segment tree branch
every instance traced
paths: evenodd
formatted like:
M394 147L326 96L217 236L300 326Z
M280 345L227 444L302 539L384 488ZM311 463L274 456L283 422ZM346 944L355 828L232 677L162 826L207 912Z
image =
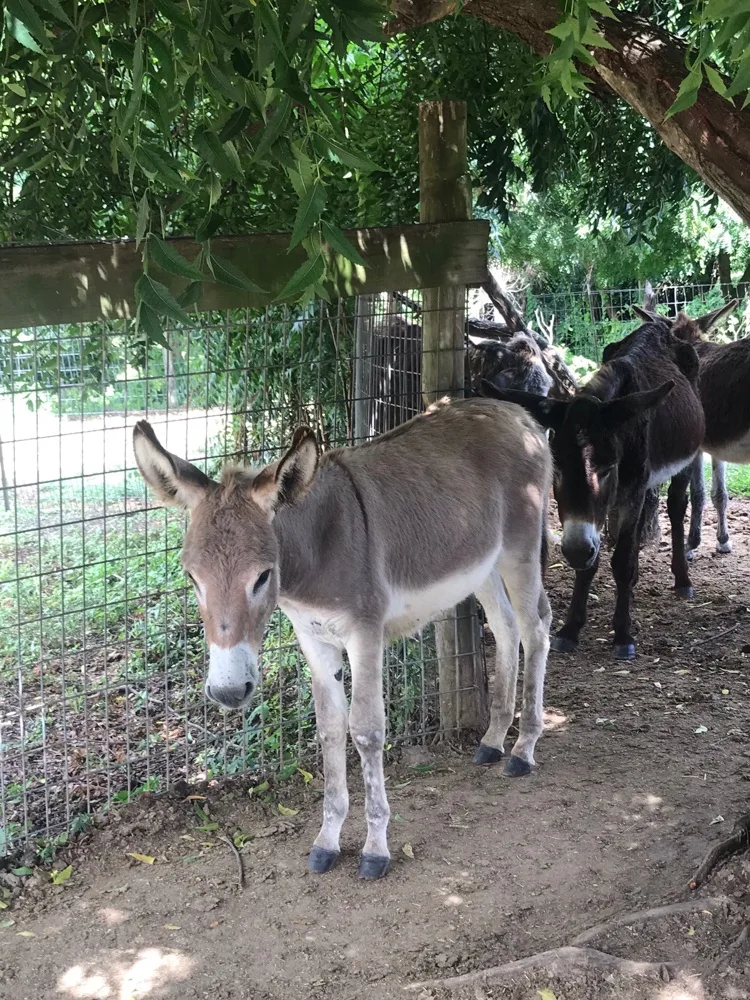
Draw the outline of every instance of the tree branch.
M591 67L592 76L599 79L649 121L667 146L687 164L750 224L750 113L737 109L704 83L693 106L667 120L665 116L685 75L685 47L681 40L626 10L618 9L619 22L600 18L599 29L614 49L596 49L597 66ZM469 0L462 8L463 14L479 17L491 25L516 35L537 52L546 56L552 48L553 40L547 32L561 19L557 0ZM455 11L455 0L392 0L393 19L385 27L390 36L439 19Z

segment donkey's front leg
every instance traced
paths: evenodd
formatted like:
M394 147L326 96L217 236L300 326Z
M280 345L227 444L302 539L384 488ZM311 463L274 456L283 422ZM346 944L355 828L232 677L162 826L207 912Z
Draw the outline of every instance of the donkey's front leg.
M636 654L635 642L631 632L631 607L633 592L638 576L639 542L639 533L637 524L623 524L611 559L611 566L616 585L616 601L613 619L614 639L614 655L617 660L630 660L635 658Z
M599 554L592 566L585 570L576 570L573 591L564 624L556 634L551 637L550 648L558 652L572 653L577 649L580 632L586 622L588 602L591 586L599 565Z
M330 870L338 859L340 851L340 833L348 812L349 801L347 787L346 766L347 703L343 682L343 652L304 633L298 633L299 642L311 670L318 736L322 746L324 778L323 824L308 858L308 872L324 873Z
M352 739L360 755L365 787L365 815L367 823L367 836L358 872L360 879L378 879L385 875L389 867L390 855L387 844L387 829L390 813L386 795L383 765L383 752L385 737L385 712L382 685L383 641L382 632L368 632L355 635L347 646L352 676L352 693L349 723Z

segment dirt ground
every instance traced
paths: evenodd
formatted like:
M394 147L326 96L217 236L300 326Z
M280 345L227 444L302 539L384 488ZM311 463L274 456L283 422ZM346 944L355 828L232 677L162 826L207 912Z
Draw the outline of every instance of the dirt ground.
M0 914L0 996L5 1000L161 1000L165 998L232 1000L392 1000L397 997L433 1000L451 994L435 985L404 992L409 984L458 976L568 944L582 930L626 912L690 899L686 883L709 845L729 833L735 818L750 807L750 503L731 504L732 555L713 556L714 526L711 511L694 568L695 601L681 603L671 594L667 544L643 554L637 606L639 657L629 665L611 661L609 628L613 591L610 574L601 572L584 641L576 657L551 656L548 673L547 730L538 747L536 773L525 779L503 779L499 769L473 767L470 748L452 745L391 751L387 767L394 863L385 881L365 884L354 877L363 836L362 793L357 767L351 766L352 813L345 829L343 859L327 877L307 875L304 861L319 824L321 775L300 776L251 795L240 785L191 790L207 798L189 801L183 788L162 799L143 798L110 817L55 860L58 872L71 863L70 879L55 887L48 872L0 875L7 906ZM459 1000L626 1000L750 999L750 947L736 947L714 973L709 971L750 919L750 856L728 860L695 895L727 898L710 912L659 918L600 935L591 946L623 958L681 965L677 978L630 978L617 971L541 970L498 985L478 979L454 991ZM562 615L571 580L554 557L548 581L556 616ZM246 885L239 890L235 859L222 834L241 842ZM130 851L156 859L152 865L128 856Z

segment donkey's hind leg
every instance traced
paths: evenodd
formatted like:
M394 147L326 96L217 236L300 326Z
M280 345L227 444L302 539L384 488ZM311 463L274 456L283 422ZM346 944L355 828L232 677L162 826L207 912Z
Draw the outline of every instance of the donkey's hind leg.
M478 764L494 763L503 757L505 737L514 717L518 667L519 633L514 614L498 569L495 567L476 595L484 610L496 642L496 657L493 690L490 713L490 724L475 753L474 762Z
M543 698L546 667L550 645L549 631L552 617L551 608L543 586L539 555L527 553L519 560L503 556L500 570L519 627L524 653L523 695L519 726L519 735L503 770L506 775L517 776L529 773L534 763L534 748L543 730Z
M693 560L701 541L703 515L705 504L705 489L703 475L703 453L699 452L695 457L690 467L690 500L691 512L686 555L687 560Z
M718 517L716 551L721 554L732 552L732 545L729 538L727 517L728 495L726 484L726 463L712 457L712 500Z

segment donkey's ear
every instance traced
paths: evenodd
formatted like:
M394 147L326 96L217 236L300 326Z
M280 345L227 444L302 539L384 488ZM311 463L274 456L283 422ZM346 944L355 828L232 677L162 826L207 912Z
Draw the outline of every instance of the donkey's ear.
M317 470L319 458L318 445L313 431L308 427L303 426L296 430L289 450L276 465L269 466L260 473L253 482L252 491L254 500L271 516L282 506L291 505L299 501L311 485Z
M604 404L601 410L603 421L609 428L614 428L632 418L642 414L658 405L672 390L675 384L674 380L668 380L655 389L631 393Z
M656 312L657 299L652 285L648 279L645 284L644 293L644 298L642 307L644 310Z
M730 302L712 311L697 318L694 322L703 333L707 333L719 323L722 319L733 311L738 306L738 299L732 299Z
M630 307L634 314L647 323L655 323L657 322L668 323L669 319L649 309L646 309L638 305L634 304Z
M133 433L133 445L137 465L145 481L164 504L193 509L203 498L213 483L205 474L191 464L167 451L158 440L150 424L142 419L135 425Z
M502 401L515 403L528 411L542 427L558 430L561 426L568 411L569 403L536 394L509 388L499 388L484 378L481 384L481 392L484 396Z

